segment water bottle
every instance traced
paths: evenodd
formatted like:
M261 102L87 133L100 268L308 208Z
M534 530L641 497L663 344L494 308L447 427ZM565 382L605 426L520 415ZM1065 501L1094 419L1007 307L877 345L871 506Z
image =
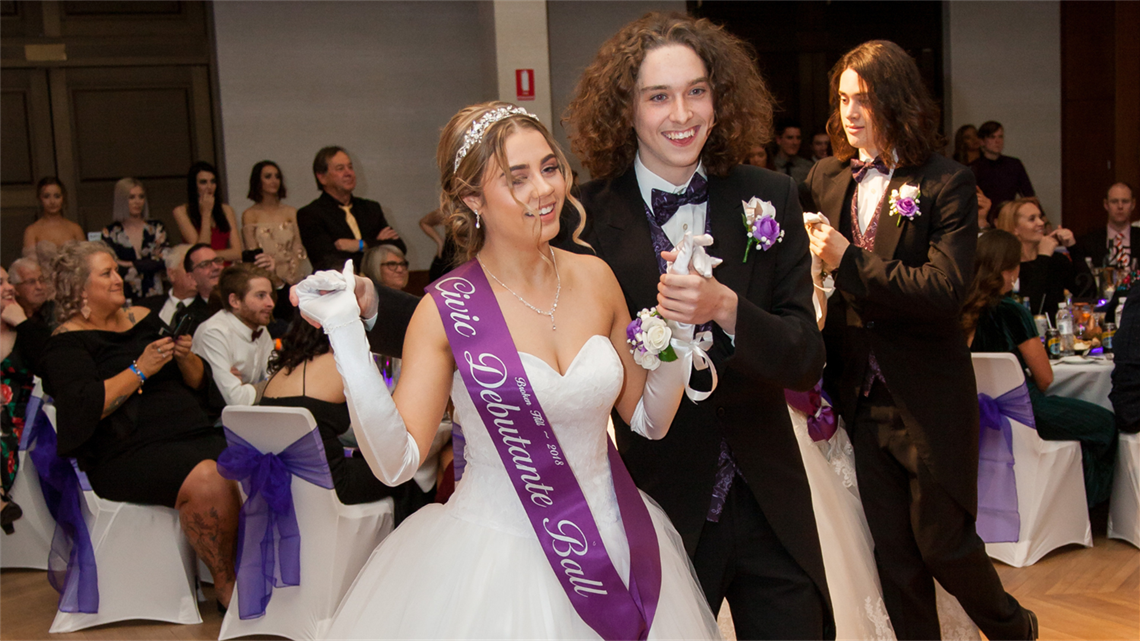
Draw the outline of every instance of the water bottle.
M1067 304L1063 302L1058 304L1058 311L1056 317L1056 327L1060 335L1061 349L1061 356L1067 356L1075 354L1074 347L1075 340L1073 330L1073 318Z

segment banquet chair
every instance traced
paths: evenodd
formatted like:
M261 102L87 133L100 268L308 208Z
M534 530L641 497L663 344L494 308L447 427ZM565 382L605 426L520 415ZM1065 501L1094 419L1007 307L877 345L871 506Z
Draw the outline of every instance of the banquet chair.
M27 452L28 442L31 433L30 424L26 422L19 446L17 471L11 490L11 499L22 508L23 516L14 523L14 534L0 534L0 568L22 568L46 570L48 557L55 526L55 522L44 500L37 471L31 457ZM55 413L49 398L43 395L42 382L37 376L32 395L35 403L44 403L45 412Z
M81 483L83 499L81 506L93 547L98 579L98 611L91 613L57 611L49 633L66 633L120 621L140 619L183 624L202 623L198 608L194 583L194 553L180 526L179 513L171 508L111 501L97 496L86 483ZM54 407L47 412L54 428L55 422Z
M987 543L986 550L990 557L1014 567L1023 567L1034 564L1050 551L1067 544L1079 544L1090 548L1093 543L1085 495L1080 444L1076 441L1047 441L1042 439L1034 429L1012 419L1014 474L1020 519L1019 535L1017 542ZM1008 353L974 353L972 357L978 392L996 398L1024 383L1024 375L1015 356Z
M289 483L299 535L299 584L280 587L282 574L280 534L274 534L276 565L273 571L276 586L272 587L263 614L242 619L243 572L254 571L260 576L261 564L248 564L244 557L238 569L238 581L220 631L219 640L249 635L275 635L297 640L322 639L341 600L372 552L394 528L394 501L390 498L360 505L343 505L331 487L331 477L326 489L292 473ZM319 446L319 460L309 461L321 472L329 474L322 441L311 413L305 408L229 406L223 412L223 423L230 431L262 454L279 454L305 439L315 439L313 446ZM242 497L248 506L247 485L242 483ZM247 526L243 536L259 536ZM247 552L251 548L239 541L239 549Z
M1140 548L1140 434L1120 433L1119 438L1116 467L1108 520L1107 533L1108 537L1127 541Z

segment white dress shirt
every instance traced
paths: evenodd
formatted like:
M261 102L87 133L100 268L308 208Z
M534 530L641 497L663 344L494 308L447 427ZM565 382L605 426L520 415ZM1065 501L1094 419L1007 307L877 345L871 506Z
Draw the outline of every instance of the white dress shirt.
M188 297L183 299L179 299L174 296L173 291L171 291L159 312L159 318L169 326L172 322L173 316L177 310L177 306L181 303L188 308L195 300L197 293L193 293Z
M674 216L662 226L662 230L674 247L680 243L686 232L690 232L695 236L703 234L706 228L707 200L705 203L681 205ZM635 173L643 201L652 211L652 189L680 195L688 188L692 178L682 185L674 185L654 173L644 165L638 152L635 158ZM701 162L695 171L707 180L707 174Z
M859 182L857 207L860 233L865 233L874 215L875 210L887 189L894 172L893 167L885 174L876 169L871 168L860 184ZM869 162L874 160L861 148L858 155L862 161ZM894 162L897 163L897 154L893 154Z
M264 327L256 341L252 339L253 330L240 319L228 310L221 310L202 323L195 332L191 350L210 364L214 380L227 405L253 405L257 399L258 390L255 386L266 379L268 361L274 346L273 340ZM239 379L230 370L236 367L241 374Z

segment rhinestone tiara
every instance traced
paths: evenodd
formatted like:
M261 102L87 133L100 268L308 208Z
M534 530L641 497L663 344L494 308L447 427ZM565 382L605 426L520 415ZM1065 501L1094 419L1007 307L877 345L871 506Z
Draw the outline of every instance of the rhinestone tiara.
M457 153L455 158L453 171L457 171L459 164L474 146L481 142L486 132L491 125L512 115L525 115L539 122L538 117L522 108L517 106L501 107L487 112L469 127L464 136L464 143Z

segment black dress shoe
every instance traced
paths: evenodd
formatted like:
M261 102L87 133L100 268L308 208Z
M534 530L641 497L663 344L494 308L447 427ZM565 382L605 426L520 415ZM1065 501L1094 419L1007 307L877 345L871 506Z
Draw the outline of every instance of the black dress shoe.
M1036 615L1033 611L1026 609L1028 615L1030 627L1029 640L1032 641L1036 641L1039 637L1039 628L1038 619Z
M9 501L0 512L0 527L5 533L10 535L14 533L13 522L22 517L22 510L19 505L14 502Z

